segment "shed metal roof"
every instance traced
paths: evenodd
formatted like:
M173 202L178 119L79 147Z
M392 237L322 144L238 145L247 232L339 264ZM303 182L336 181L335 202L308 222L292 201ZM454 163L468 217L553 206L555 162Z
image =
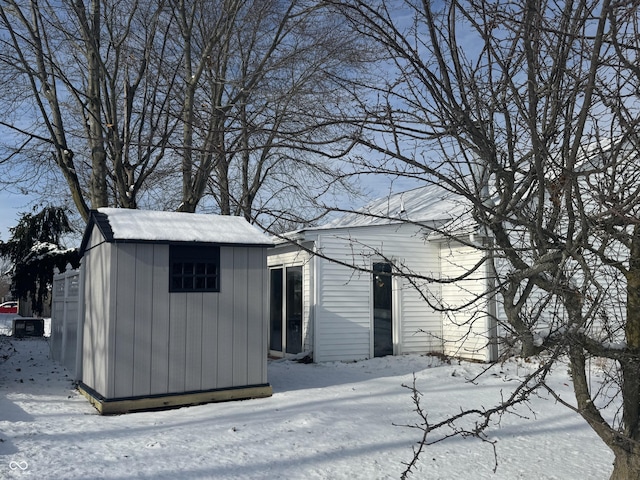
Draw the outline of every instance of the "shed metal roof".
M94 225L98 227L107 242L130 242L163 243L182 242L205 243L225 245L272 246L273 242L261 231L241 217L177 212L151 211L114 208L100 208L91 212L90 217L83 239L80 251L84 252L92 229Z

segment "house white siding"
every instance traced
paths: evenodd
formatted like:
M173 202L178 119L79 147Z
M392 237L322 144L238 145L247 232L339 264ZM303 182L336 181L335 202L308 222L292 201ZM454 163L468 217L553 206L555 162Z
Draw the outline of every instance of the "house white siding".
M401 297L401 349L400 353L408 353L443 352L442 335L442 325L439 313L430 306L441 296L441 284L429 280L440 278L439 256L440 248L431 242L425 242L421 232L417 235L394 243L394 248L405 256L398 257L415 276L402 278Z
M316 342L314 352L314 361L354 360L371 357L373 353L373 321L372 276L370 272L373 263L389 261L402 271L417 274L426 278L396 278L393 283L393 305L394 354L421 353L432 351L442 352L442 327L440 314L432 310L423 297L438 298L440 286L427 280L439 276L438 246L425 241L424 230L411 224L375 226L352 229L339 229L319 233L316 239L316 248L323 257L317 257L315 317Z
M314 361L356 360L370 357L371 343L370 333L371 317L370 294L371 287L370 274L356 271L348 266L341 265L326 258L317 258L317 294L315 310L315 322L316 342L314 352ZM317 241L318 250L326 257L350 263L355 259L351 256L352 248L351 239L330 235L321 235ZM362 265L361 259L357 259L357 264Z
M471 208L464 198L459 198L437 185L433 184L405 192L394 193L374 200L357 211L347 213L323 226L291 232L292 244L279 243L269 253L269 266L304 265L304 289L305 295L304 324L307 332L313 332L313 361L351 361L378 355L433 352L481 360L491 360L496 357L497 319L501 312L496 300L483 294L491 290L493 272L486 263L470 277L450 283L441 282L464 275L482 259L484 251L473 246L464 247L462 238L474 235L477 228L470 214ZM309 257L295 242L314 253Z
M464 278L452 283L446 283L442 285L442 305L447 311L443 312L443 328L444 354L482 361L490 360L491 355L490 340L492 333L489 299L486 294L490 275L488 266L485 262L475 272ZM442 242L441 247L441 266L443 279L453 279L469 273L483 259L485 252L472 246L451 242Z

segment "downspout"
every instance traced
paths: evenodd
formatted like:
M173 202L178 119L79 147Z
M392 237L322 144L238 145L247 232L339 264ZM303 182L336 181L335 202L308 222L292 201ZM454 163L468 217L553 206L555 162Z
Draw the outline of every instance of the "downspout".
M487 302L487 312L488 350L487 362L497 362L499 355L497 309L497 302L495 290L496 283L493 244L492 239L486 236L483 242L488 253L485 268L485 273L487 281L487 287L489 294Z
M318 363L318 354L319 350L317 312L317 304L319 297L318 292L320 267L319 266L319 258L317 254L320 249L319 245L320 239L320 235L317 235L313 242L313 254L310 261L311 271L309 276L311 285L309 291L313 298L310 299L309 314L309 319L312 324L313 338L312 346L313 344L312 358L314 363Z
M393 355L403 355L403 349L402 320L403 317L402 313L402 277L398 276L392 275L392 324Z

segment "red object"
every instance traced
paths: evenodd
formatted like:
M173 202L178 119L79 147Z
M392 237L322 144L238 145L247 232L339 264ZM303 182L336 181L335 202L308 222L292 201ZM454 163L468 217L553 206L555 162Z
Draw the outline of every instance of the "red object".
M18 312L18 302L14 301L9 301L11 302L7 302L0 304L0 313L17 314Z

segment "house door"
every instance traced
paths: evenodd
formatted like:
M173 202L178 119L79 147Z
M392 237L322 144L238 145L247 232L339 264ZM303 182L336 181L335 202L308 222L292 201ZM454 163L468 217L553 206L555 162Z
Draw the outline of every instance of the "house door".
M286 353L300 353L302 349L302 266L297 267L290 267L286 268Z
M300 353L302 349L302 328L303 324L302 317L303 308L302 281L302 266L286 267L286 269L276 268L270 270L270 350L289 353Z
M282 351L283 337L282 331L283 313L283 268L270 269L270 342L269 349L276 351Z
M392 312L392 287L391 264L387 263L373 263L373 331L374 353L374 357L393 355L393 331L392 327L393 323Z

